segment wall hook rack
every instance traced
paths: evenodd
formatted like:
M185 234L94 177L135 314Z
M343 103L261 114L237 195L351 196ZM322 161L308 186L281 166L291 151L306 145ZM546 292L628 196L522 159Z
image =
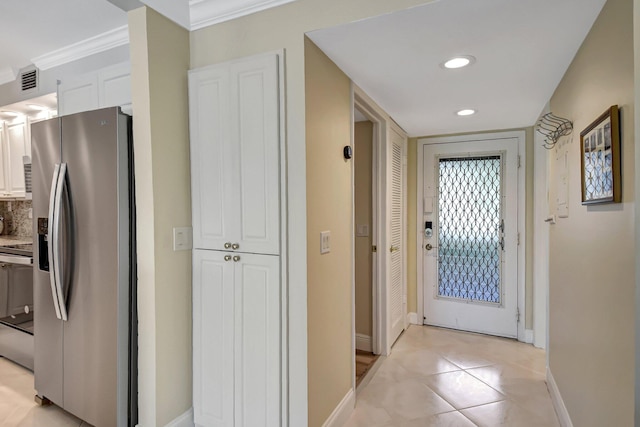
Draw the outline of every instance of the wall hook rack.
M557 116L552 113L547 113L540 118L536 124L536 131L545 136L543 147L547 149L552 149L555 145L560 137L571 134L574 126L570 120Z

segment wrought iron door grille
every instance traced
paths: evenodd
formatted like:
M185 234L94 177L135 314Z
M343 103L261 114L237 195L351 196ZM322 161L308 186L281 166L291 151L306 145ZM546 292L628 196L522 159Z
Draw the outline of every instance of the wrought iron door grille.
M502 250L500 244L501 237L502 201L502 155L497 155L470 157L438 158L438 193L438 297L458 299L497 304L501 304L501 267Z

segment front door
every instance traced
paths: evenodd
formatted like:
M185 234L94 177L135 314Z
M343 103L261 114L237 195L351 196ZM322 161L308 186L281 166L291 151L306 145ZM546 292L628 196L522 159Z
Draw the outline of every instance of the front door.
M423 151L424 207L423 225L424 313L426 324L508 337L517 337L517 227L518 147L516 138L433 144L426 144Z

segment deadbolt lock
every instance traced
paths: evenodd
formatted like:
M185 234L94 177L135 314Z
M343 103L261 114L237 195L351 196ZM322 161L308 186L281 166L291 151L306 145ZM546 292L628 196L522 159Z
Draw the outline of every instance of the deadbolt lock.
M425 249L429 251L433 249L433 248L432 244L428 243L425 245Z

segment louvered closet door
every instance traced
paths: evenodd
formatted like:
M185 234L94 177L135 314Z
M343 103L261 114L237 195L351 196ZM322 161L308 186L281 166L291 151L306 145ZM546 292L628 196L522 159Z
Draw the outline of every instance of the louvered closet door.
M390 264L389 310L390 328L389 342L393 343L404 329L404 316L405 318L403 273L404 257L403 215L404 203L403 176L403 154L404 138L391 129L390 133L391 139L390 149L391 161L391 191L390 220L391 229L390 236L391 241L390 252Z

